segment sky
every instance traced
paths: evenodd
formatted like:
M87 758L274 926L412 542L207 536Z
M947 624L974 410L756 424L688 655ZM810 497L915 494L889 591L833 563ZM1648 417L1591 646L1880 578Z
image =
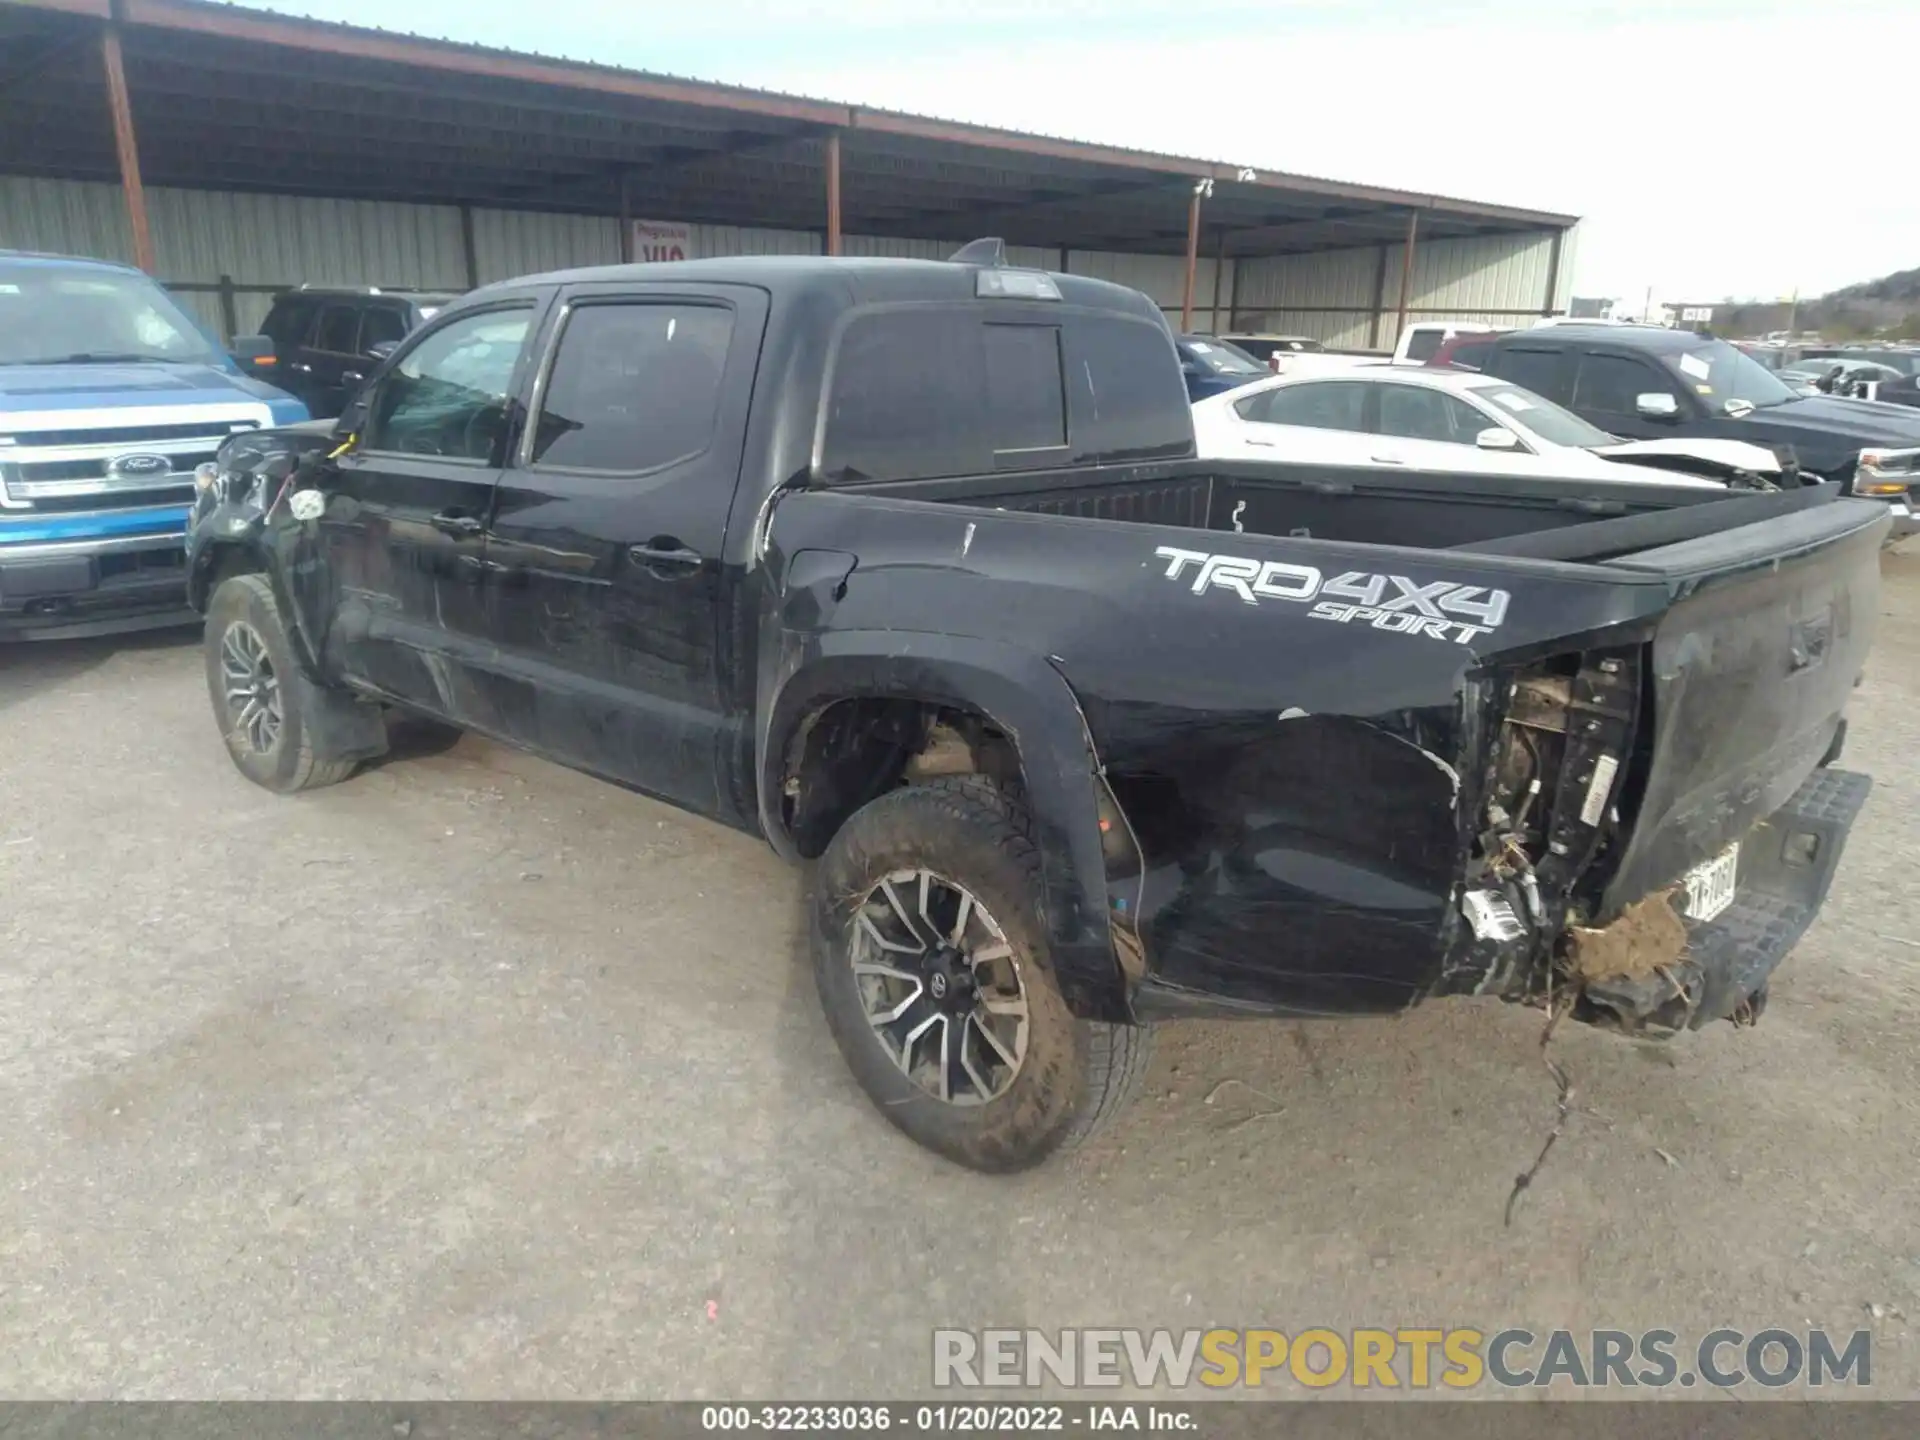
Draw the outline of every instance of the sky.
M247 0L259 8L1250 166L1583 216L1573 276L1579 294L1701 300L1809 295L1920 264L1920 113L1909 78L1920 49L1920 0L1097 0L645 0L618 6L602 0Z

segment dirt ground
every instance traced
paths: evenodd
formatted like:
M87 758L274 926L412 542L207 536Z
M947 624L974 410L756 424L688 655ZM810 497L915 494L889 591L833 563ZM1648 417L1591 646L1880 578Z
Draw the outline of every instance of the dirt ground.
M1648 1048L1573 1029L1554 1042L1577 1087L1572 1123L1507 1230L1501 1208L1554 1115L1535 1014L1489 1002L1444 1002L1388 1022L1168 1026L1143 1101L1096 1146L1019 1180L977 1178L918 1151L873 1114L833 1051L801 956L796 878L758 842L481 741L389 763L333 790L285 801L242 782L215 738L192 635L0 651L0 1395L15 1397L895 1397L929 1393L933 1327L1447 1325L1644 1329L1873 1328L1875 1392L1920 1397L1920 904L1906 890L1920 838L1920 553L1889 555L1879 645L1856 709L1847 763L1878 778L1824 917L1780 974L1763 1024Z

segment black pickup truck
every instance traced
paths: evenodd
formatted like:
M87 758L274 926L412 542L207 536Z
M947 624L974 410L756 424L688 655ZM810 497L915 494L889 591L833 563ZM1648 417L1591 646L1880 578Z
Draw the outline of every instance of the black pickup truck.
M1819 908L1869 781L1833 767L1874 626L1885 507L1818 487L1754 495L1687 488L1198 461L1172 335L1145 296L1086 278L1007 269L991 244L948 263L767 257L585 270L499 283L460 299L407 340L336 424L238 436L203 471L187 544L213 709L235 764L255 783L284 792L340 781L382 748L396 712L467 727L754 833L813 871L812 940L822 1005L851 1069L894 1125L965 1165L1002 1171L1033 1163L1117 1110L1143 1069L1148 1022L1175 1016L1389 1014L1438 995L1497 994L1642 1035L1758 1016L1769 976Z

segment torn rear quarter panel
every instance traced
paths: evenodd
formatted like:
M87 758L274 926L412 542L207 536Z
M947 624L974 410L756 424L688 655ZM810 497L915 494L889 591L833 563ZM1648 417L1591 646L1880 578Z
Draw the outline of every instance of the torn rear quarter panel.
M892 693L970 694L1016 736L1047 863L1056 943L1096 947L1108 983L1120 983L1113 938L1138 945L1148 974L1132 998L1142 1010L1196 1008L1326 1014L1400 1009L1439 989L1471 989L1494 957L1454 963L1473 943L1456 903L1492 766L1505 675L1605 634L1630 647L1668 603L1664 585L1582 566L1208 532L803 491L782 498L771 520L770 572L784 573L785 555L834 549L858 563L800 567L817 581L780 609L778 643L761 645L763 817L769 760L812 697L866 681ZM1116 860L1099 845L1096 767L1117 799L1139 854ZM1210 573L1243 584L1196 583L1206 566L1168 560L1169 547L1210 559L1217 543L1226 562ZM1441 599L1470 593L1478 614L1443 611Z

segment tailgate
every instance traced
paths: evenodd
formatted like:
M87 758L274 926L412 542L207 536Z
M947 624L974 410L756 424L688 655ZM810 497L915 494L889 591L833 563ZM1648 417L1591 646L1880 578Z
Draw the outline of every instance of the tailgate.
M1666 577L1676 598L1655 631L1650 650L1653 683L1651 747L1626 848L1609 886L1602 912L1611 914L1721 852L1789 800L1827 752L1864 664L1877 617L1880 545L1889 521L1872 502L1841 501L1608 563Z

